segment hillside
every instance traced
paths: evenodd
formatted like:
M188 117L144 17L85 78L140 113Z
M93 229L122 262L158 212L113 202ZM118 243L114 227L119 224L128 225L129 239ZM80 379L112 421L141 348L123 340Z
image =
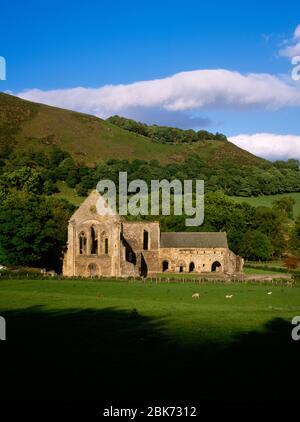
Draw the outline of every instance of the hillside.
M175 162L179 163L193 154L213 167L221 167L225 164L253 166L262 164L266 161L247 152L228 142L218 141L203 141L190 144L161 144L153 141L149 138L127 131L99 118L89 115L26 101L0 92L0 148L16 148L20 151L26 151L30 150L47 152L51 150L54 145L69 153L78 162L83 162L88 165L105 161L111 158L132 160L134 159L157 160L162 164Z
M284 198L274 209L254 208L243 202L244 197L256 203L266 194L271 207L275 195L300 192L300 175L298 160L279 161L272 163L249 154L226 140L189 140L189 133L194 137L194 132L158 126L147 129L155 132L155 139L138 134L92 116L29 102L4 94L0 94L0 262L6 265L25 265L60 269L60 257L66 242L67 223L74 210L73 204L77 207L100 180L109 179L118 184L119 173L127 171L128 182L141 178L149 184L154 180L205 180L205 220L200 231L226 231L231 250L250 260L267 260L280 256L288 250L285 233L294 230L293 250L298 248L296 219L293 230L290 223L294 201ZM159 216L162 231L186 231L185 215L175 217L172 213L168 216ZM237 202L232 201L225 195L237 197ZM179 136L175 141L169 133Z

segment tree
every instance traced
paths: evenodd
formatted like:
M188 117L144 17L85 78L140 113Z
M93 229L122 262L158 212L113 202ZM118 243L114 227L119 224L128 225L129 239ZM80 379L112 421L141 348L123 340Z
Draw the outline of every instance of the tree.
M285 252L287 248L286 229L286 219L283 215L282 212L278 212L277 210L266 207L257 207L255 215L251 227L253 230L257 230L266 235L269 239L272 245L273 249L273 253L277 256L281 256L283 252Z
M270 259L273 253L272 245L270 241L266 235L257 230L250 230L246 232L243 241L243 245L242 243L239 253L245 258L251 260L260 260L265 261Z
M296 220L294 226L292 230L290 242L291 246L291 248L299 257L300 255L300 215L299 215Z
M46 180L44 184L44 193L47 195L52 195L54 193L60 192L56 184L50 179L48 180Z
M274 201L273 202L273 209L277 211L282 212L287 218L292 219L293 219L293 208L296 203L295 199L292 197L288 197L286 196Z
M30 193L41 194L43 191L43 179L41 173L36 169L28 166L24 166L19 168L14 171L6 173L2 175L2 180L6 182L8 186Z
M5 200L0 204L0 259L1 263L13 265L31 265L59 269L62 250L66 242L67 227L68 221L74 208L67 201L49 198L18 192L19 193L9 194Z
M288 255L288 256L284 258L284 266L289 269L297 269L299 265L299 258L295 256L291 255Z

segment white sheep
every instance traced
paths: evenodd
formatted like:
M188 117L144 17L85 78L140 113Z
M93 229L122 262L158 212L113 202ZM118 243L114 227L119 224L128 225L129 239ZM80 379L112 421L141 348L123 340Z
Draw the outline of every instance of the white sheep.
M230 299L233 297L233 294L229 295L226 295L225 298Z
M193 293L192 296L193 299L199 299L200 296L199 293Z

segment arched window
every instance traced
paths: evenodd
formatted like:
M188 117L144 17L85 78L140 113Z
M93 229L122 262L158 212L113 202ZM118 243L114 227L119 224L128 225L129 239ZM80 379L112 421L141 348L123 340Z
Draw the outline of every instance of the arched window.
M194 262L191 262L189 265L189 272L193 272L195 268L195 266Z
M143 233L143 248L144 250L148 250L149 248L149 235L148 231L144 230Z
M168 270L169 269L169 265L168 260L167 262L166 260L162 262L162 271L164 272Z
M104 243L104 253L107 254L109 253L109 247L108 238L105 238Z
M87 252L87 238L85 233L83 232L81 232L79 236L79 253L82 254L86 254Z
M98 252L98 245L97 230L93 227L91 227L91 254L97 254Z

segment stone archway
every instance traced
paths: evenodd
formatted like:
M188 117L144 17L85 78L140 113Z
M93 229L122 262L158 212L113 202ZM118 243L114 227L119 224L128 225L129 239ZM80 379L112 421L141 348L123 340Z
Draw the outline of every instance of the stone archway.
M215 263L214 261L211 267L211 271L214 272L220 272L222 271L222 267L219 261L215 261Z
M169 262L166 260L165 259L162 263L162 272L168 271L169 267Z
M94 263L90 263L88 266L88 273L89 277L93 278L99 276L99 270L98 266Z
M194 262L190 262L189 267L189 272L193 272L195 270L195 266Z

